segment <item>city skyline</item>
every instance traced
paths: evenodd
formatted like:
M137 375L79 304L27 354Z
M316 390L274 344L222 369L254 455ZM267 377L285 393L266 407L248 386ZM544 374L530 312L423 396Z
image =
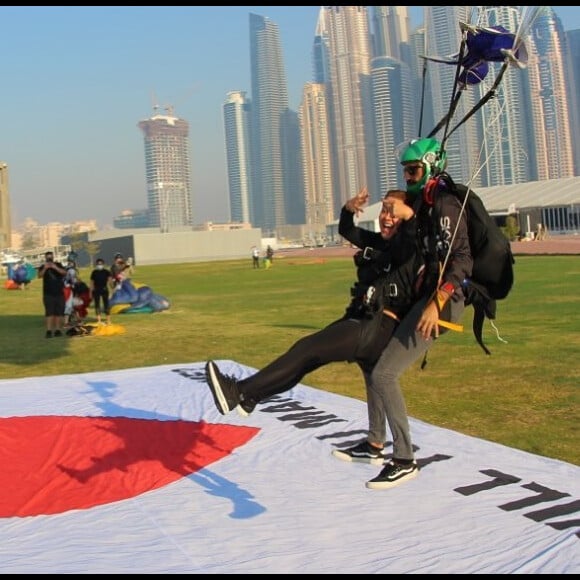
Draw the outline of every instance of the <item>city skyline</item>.
M143 144L137 123L154 115L154 107L172 107L176 116L190 123L193 222L228 221L229 211L222 108L230 91L251 91L250 64L249 13L268 16L279 28L287 74L290 109L298 110L304 85L313 79L311 54L319 7L219 7L215 8L39 7L30 8L0 7L6 31L0 42L5 59L3 101L6 113L0 138L0 161L9 164L13 228L29 217L44 223L96 219L103 228L126 209L144 209L147 204ZM553 7L566 30L580 28L580 7ZM420 24L421 7L411 9L412 28ZM206 33L214 27L217 43L213 51Z

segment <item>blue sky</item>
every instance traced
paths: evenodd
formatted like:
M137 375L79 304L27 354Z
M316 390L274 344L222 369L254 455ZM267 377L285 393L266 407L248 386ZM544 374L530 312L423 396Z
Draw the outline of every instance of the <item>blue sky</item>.
M0 6L2 71L2 88L0 95L3 117L0 129L0 160L9 164L13 228L29 217L42 223L97 219L100 228L112 224L113 218L125 209L146 208L143 138L137 123L153 114L153 104L173 106L176 115L190 122L194 222L225 221L229 217L222 116L222 106L230 90L246 90L250 96L249 32L249 12L267 16L278 25L284 52L291 108L298 108L303 83L311 80L311 50L319 6L286 7L260 6L196 7L49 7L26 7ZM580 6L554 8L567 30L580 28ZM422 23L422 7L411 9L412 26Z

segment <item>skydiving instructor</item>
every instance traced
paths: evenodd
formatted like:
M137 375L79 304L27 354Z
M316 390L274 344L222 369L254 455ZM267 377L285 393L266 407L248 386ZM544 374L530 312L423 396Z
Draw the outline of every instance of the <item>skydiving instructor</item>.
M453 183L449 175L445 173L446 154L437 140L430 138L412 139L400 147L398 153L407 187L407 193L413 196L418 244L425 260L425 278L423 282L423 296L400 322L387 346L379 358L367 381L367 399L369 418L369 444L381 445L386 439L385 413L393 442L392 457L376 477L367 482L366 486L371 489L389 489L417 476L419 469L415 459L406 407L399 379L408 368L422 357L445 329L442 321L457 323L464 312L465 298L462 288L463 281L471 276L473 263L469 242L467 217L458 198L449 190Z

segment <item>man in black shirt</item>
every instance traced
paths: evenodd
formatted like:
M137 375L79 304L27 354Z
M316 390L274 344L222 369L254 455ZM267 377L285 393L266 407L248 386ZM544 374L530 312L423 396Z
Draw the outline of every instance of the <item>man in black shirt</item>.
M90 287L98 323L102 321L101 316L103 312L106 316L106 323L110 325L109 287L113 278L110 270L105 267L103 258L97 258L95 267L90 276Z
M42 291L46 322L46 338L49 338L62 336L65 308L64 283L64 278L66 274L66 270L60 262L55 262L53 252L49 251L45 253L45 263L38 268L38 278L43 278L43 291Z

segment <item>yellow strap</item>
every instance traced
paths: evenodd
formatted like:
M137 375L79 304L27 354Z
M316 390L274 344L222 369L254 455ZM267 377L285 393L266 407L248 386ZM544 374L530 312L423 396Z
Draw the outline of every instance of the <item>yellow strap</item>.
M453 323L442 320L438 320L438 325L445 328L456 331L461 332L463 332L464 329L463 325Z

